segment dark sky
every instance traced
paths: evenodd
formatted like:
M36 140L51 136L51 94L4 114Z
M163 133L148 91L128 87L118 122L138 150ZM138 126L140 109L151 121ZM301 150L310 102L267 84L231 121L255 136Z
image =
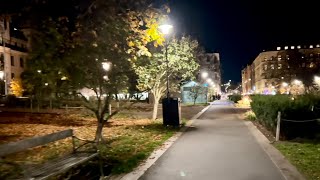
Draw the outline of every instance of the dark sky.
M295 2L291 1L286 2L282 1L264 0L253 1L233 0L170 0L171 13L170 17L173 22L177 32L181 33L185 33L197 39L204 48L209 52L216 51L220 53L223 73L222 76L224 81L231 80L236 82L240 82L241 76L241 69L248 63L252 62L257 55L263 50L271 49L275 50L276 46L293 45L315 43L320 43L320 6L311 1L307 0Z

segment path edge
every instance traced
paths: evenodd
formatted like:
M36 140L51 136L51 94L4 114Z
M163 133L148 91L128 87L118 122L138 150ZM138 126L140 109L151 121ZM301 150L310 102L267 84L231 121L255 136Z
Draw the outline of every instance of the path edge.
M127 173L128 174L123 174L107 177L103 179L110 180L138 180L155 162L162 156L185 131L193 124L196 119L200 117L203 113L207 111L211 105L212 104L209 104L198 113L191 118L181 130L174 135L163 143L161 147L152 152L150 156L141 164L131 172Z
M279 170L283 176L286 180L306 180L306 178L298 171L296 167L292 165L280 151L274 147L271 143L254 124L250 121L246 121L244 122L248 128L255 138L258 143L266 153Z

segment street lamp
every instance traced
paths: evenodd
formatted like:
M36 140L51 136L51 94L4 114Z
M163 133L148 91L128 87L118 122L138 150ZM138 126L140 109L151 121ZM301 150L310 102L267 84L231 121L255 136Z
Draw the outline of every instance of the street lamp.
M171 97L170 96L169 91L169 76L168 71L169 67L168 62L168 44L169 43L165 42L165 52L166 64L167 68L166 73L167 88L166 92L167 90L167 98ZM169 24L162 24L164 25L160 25L159 28L161 32L162 33L166 36L170 34L172 29L173 29L173 26Z
M202 72L201 77L205 79L206 78L208 77L208 73L206 72Z

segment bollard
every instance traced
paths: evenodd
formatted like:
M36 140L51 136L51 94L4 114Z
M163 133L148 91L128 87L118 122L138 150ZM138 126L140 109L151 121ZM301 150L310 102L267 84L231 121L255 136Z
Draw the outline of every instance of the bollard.
M109 117L112 113L112 107L110 103L109 106Z

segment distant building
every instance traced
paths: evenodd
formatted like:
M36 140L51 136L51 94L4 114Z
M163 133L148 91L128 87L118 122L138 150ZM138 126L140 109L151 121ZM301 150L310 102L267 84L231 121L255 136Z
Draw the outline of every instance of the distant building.
M19 78L24 69L26 64L27 52L27 40L21 31L11 26L11 21L10 17L6 16L0 16L0 82L1 80L0 87L0 94L8 94L10 91L9 86L10 88L10 82L15 78Z
M181 86L181 97L182 103L192 103L194 102L194 98L191 96L193 96L192 92L194 87L199 86L201 87L201 90L197 92L198 98L197 96L195 104L202 103L207 103L208 99L207 95L208 89L207 87L202 84L200 84L194 81L191 81Z
M200 66L198 76L198 80L199 82L208 83L207 80L210 79L212 80L213 84L211 87L213 88L214 92L214 94L220 94L221 92L221 70L220 57L219 53L206 53L199 56L198 59ZM204 72L208 73L208 76L204 80L201 76L202 72L203 74ZM210 84L208 84L209 86L210 88Z
M318 44L316 45L293 46L277 47L278 50L261 52L255 59L251 65L249 65L242 70L242 89L244 94L254 93L263 94L268 94L283 93L279 91L283 86L287 86L293 82L300 82L309 87L312 84L314 76L319 73L320 67L320 45ZM289 91L285 92L289 94Z

